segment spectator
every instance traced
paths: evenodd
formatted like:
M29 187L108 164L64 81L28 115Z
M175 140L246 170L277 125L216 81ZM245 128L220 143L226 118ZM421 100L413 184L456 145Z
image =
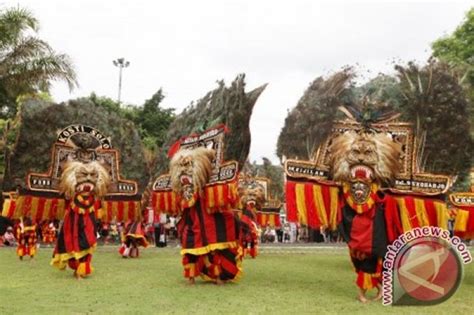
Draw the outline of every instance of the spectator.
M282 241L283 243L283 230L280 226L276 231L277 237L277 241L281 243Z
M111 239L113 243L118 243L120 239L120 235L118 231L118 227L116 223L111 223L110 228L109 234Z
M109 238L109 226L108 224L104 222L102 225L102 227L100 235L102 236L104 243L104 244L108 244Z
M16 246L16 240L13 232L13 228L12 227L8 227L7 230L3 236L3 242L5 246Z
M177 236L176 222L176 218L172 216L169 219L169 228L170 234L174 237L172 238L177 239L178 235Z
M167 245L167 232L166 228L168 219L167 220L167 215L163 213L161 213L159 219L159 223L155 228L156 246L159 247L166 247Z
M290 227L288 223L287 222L284 226L283 231L283 242L285 243L289 243L290 241L291 236L291 232Z

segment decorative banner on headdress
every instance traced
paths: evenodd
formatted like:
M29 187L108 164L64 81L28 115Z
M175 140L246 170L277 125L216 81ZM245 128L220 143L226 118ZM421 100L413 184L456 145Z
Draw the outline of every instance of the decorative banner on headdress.
M400 210L400 216L403 232L406 232L417 227L430 226L437 226L447 230L448 226L449 213L445 201L434 197L422 197L418 195L394 195L396 201Z
M83 162L88 162L96 160L105 165L111 176L112 183L108 190L107 196L135 196L137 193L137 184L135 181L125 180L121 178L119 170L119 151L112 149L111 140L96 129L88 126L80 125L72 125L60 131L56 142L53 146L52 153L52 163L48 173L44 174L38 173L29 173L27 177L27 185L29 190L43 192L58 192L58 187L63 168L65 163L72 160L77 160Z
M287 220L294 222L299 222L314 228L325 226L335 229L338 221L343 201L339 199L340 191L340 183L333 182L330 173L331 169L329 148L335 138L347 132L367 132L359 122L347 120L338 122L334 126L333 131L315 153L311 161L287 160L285 164L286 182ZM382 188L396 196L405 228L420 226L431 224L447 228L447 211L445 202L438 197L451 187L453 181L450 176L424 173L418 170L418 145L412 131L411 123L393 123L385 122L380 124L374 123L370 125L370 132L377 133L384 133L394 141L400 145L402 152L400 159L401 168L395 178L393 186Z
M262 209L257 211L257 218L256 222L258 226L263 227L269 226L278 228L281 227L280 212L281 206L281 202L274 200L269 200Z
M11 195L12 198L7 198L3 206L2 215L11 218L19 218L23 216L29 216L38 221L46 219L61 219L64 214L66 203L58 188L64 166L69 161L78 161L83 162L100 161L109 172L111 180L101 213L104 220L109 221L113 219L131 219L140 217L140 197L137 193L138 189L135 181L122 179L120 173L119 152L112 148L111 139L93 127L78 124L69 126L58 132L57 140L53 145L51 156L51 164L48 173L27 173L27 189L19 191L19 195Z
M280 210L282 205L280 201L275 199L271 196L269 188L270 184L270 180L268 178L260 177L256 177L255 180L257 183L263 187L265 196L265 202L261 209L257 209L257 225L264 227L268 226L277 228L281 226L280 215Z
M371 124L372 132L385 133L401 146L402 152L400 159L401 168L394 181L394 185L388 189L396 193L403 193L426 195L437 195L446 193L452 185L453 179L449 176L425 173L421 172L418 167L419 163L417 154L418 150L418 144L413 134L411 124L407 123L387 123L383 124ZM356 122L345 121L336 123L331 134L316 152L311 161L287 160L285 163L285 172L288 178L297 179L307 179L330 184L330 156L329 147L334 139L340 135L348 131L361 132L361 125Z
M469 239L474 238L474 192L466 192L462 193L452 193L450 196L450 201L456 210L455 209L454 226L454 234L462 238Z
M237 207L238 203L237 181L238 165L236 161L223 162L224 152L224 141L225 133L228 131L225 125L220 125L205 131L201 134L196 134L182 138L177 146L181 149L191 149L202 146L207 148L212 149L216 152L216 158L212 161L213 171L209 181L204 188L202 199L204 204L202 205L208 212L212 212L232 209ZM171 190L171 180L169 174L165 174L158 177L153 184L152 205L156 212L164 212L171 215L177 215L182 207L182 201L178 195Z
M179 140L174 144L172 146L168 155L171 158L178 150L183 149L192 149L198 147L205 147L211 149L215 151L215 159L212 164L217 167L223 162L224 154L224 139L225 135L228 131L227 127L223 124L216 127L214 127L205 131L201 134L195 134L184 137Z
M339 187L334 184L326 184L310 181L301 182L299 181L287 180L286 185L286 198L287 220L291 222L298 222L314 229L321 227L328 227L333 230L336 229L339 213L340 204L339 199Z

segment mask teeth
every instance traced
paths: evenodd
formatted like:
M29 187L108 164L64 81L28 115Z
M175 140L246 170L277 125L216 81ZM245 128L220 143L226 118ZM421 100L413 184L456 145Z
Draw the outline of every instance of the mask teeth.
M180 180L181 184L191 184L192 182L192 178L190 176L184 175L180 177Z
M370 168L363 165L358 165L351 168L351 174L352 178L356 178L357 172L364 172L364 174L366 179L371 179L372 177L372 171Z

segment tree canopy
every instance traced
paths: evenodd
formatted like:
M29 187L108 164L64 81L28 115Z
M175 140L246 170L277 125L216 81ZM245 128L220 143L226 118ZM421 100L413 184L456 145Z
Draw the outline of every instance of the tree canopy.
M16 98L24 94L32 94L49 91L52 81L59 80L66 82L72 90L77 84L76 75L72 61L68 55L55 52L49 44L36 36L39 29L39 22L28 10L18 7L0 10L0 118L13 118L17 109Z
M451 35L438 39L432 44L433 56L434 56L450 65L453 73L457 78L459 82L464 88L469 99L469 105L471 132L471 136L474 136L474 7L466 13L465 19Z

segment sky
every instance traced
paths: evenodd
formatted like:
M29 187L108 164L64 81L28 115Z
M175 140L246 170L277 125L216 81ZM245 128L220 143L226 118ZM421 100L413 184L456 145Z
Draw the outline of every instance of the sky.
M251 120L252 143L249 160L260 162L262 157L269 157L275 164L280 162L275 154L277 139L289 110L294 107L312 80L320 76L327 76L347 65L355 66L361 83L381 73L393 73L393 61L407 62L413 60L424 64L431 54L431 43L440 37L451 34L463 20L466 12L474 5L473 1L380 1L232 0L167 1L123 0L0 0L0 8L19 5L32 11L40 22L39 37L47 41L57 51L71 56L77 70L80 87L71 93L64 83L54 83L52 91L53 100L60 102L94 93L116 99L118 92L118 68L113 65L113 60L122 57L130 62L130 66L123 71L122 102L140 105L160 88L165 92L163 107L177 108L177 114L192 101L199 99L217 86L216 81L222 79L228 84L240 73L246 73L247 90L251 90L263 84L269 83L256 105Z

